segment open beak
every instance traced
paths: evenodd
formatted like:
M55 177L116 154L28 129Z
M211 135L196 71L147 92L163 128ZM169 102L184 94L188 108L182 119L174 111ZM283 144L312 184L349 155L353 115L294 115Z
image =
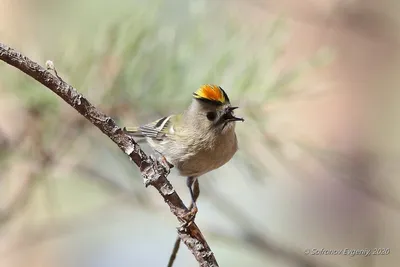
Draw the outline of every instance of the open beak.
M233 115L233 110L237 109L239 107L228 107L225 112L225 113L223 117L225 122L237 121L241 121L244 122L244 119L242 118L237 117Z

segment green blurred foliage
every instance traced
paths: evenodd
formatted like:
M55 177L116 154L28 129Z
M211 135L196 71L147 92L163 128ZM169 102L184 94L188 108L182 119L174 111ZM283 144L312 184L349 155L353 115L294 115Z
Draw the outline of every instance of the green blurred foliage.
M38 6L31 13L37 15L38 39L29 43L38 53L43 65L46 59L52 60L60 76L85 95L96 105L119 121L122 126L132 123L144 123L170 113L181 112L191 100L191 93L203 83L217 83L225 88L234 104L241 107L240 112L246 119L246 124L237 128L241 141L242 160L253 154L247 153L246 142L251 142L255 138L268 142L263 136L269 120L263 109L268 101L275 101L291 95L297 81L308 72L330 62L331 54L326 50L319 51L312 57L287 70L279 71L273 67L285 52L283 48L288 32L284 18L273 18L269 24L261 26L255 30L243 24L228 12L222 11L221 7L209 1L178 1L173 4L168 1L137 1L99 2L91 1L72 1L52 6L53 10L47 13ZM74 142L69 135L71 128L76 130L78 136L86 130L79 130L80 125L73 122L80 116L72 117L67 106L39 83L6 66L1 66L1 72L4 77L5 89L17 95L28 111L37 119L35 123L40 132L41 144L47 149L54 149L59 143ZM254 164L261 159L254 158L243 162L253 169L259 168L258 176L264 176L266 169L260 164ZM86 142L95 147L101 139L95 137ZM73 149L66 145L66 149Z
M174 14L168 14L168 3L160 1L150 1L145 5L141 0L128 4L124 1L109 5L101 5L95 13L90 7L94 4L90 1L79 2L79 10L75 9L78 5L72 0L71 4L75 17L72 21L64 21L64 25L52 24L51 18L40 23L50 28L42 31L53 37L42 49L41 56L53 60L59 72L69 82L83 93L101 94L100 103L108 107L125 101L136 111L140 110L143 114L177 112L183 109L189 103L191 92L204 83L226 84L227 90L234 102L244 101L247 106L258 108L268 100L280 95L290 88L307 69L318 67L325 63L326 55L321 53L292 69L279 73L272 67L283 53L282 45L285 40L285 25L282 19L274 20L266 27L251 31L228 14L219 15L221 11L210 8L206 11L190 13L175 21L168 18ZM40 85L28 78L21 78L19 73L14 73L7 87L17 91L29 107L39 107L45 113L57 116L57 107L60 101ZM261 47L254 47L254 39L262 39ZM71 14L66 10L61 11L61 19ZM192 3L185 3L190 12Z
M119 121L120 125L143 123L169 113L181 112L191 100L191 93L203 83L217 83L225 88L234 104L241 107L240 112L246 119L246 124L237 128L242 145L239 156L243 164L247 164L253 175L265 178L266 169L258 158L247 152L246 144L255 138L263 141L264 146L269 143L263 136L269 118L263 109L267 102L281 99L291 94L293 87L303 74L330 61L329 52L324 51L288 70L280 71L273 67L284 54L283 45L286 40L288 30L284 18L273 18L270 23L254 30L243 24L231 14L209 1L178 1L173 4L168 1L124 1L112 2L91 0L82 2L78 1L62 2L58 5L51 5L50 13L38 6L31 11L36 17L38 39L27 44L37 52L42 65L49 59L53 61L59 75L85 95L94 104ZM85 155L83 151L77 150L72 146L80 136L86 136L90 125L73 122L79 118L78 114L67 112L70 108L51 92L32 79L6 66L1 66L1 73L8 78L3 80L6 90L18 96L28 112L34 114L36 128L43 148L50 151L64 149L56 153L76 157ZM84 142L94 148L101 143L113 151L113 166L123 165L130 171L131 166L112 145L107 145L99 134L93 134L94 138L89 138ZM37 155L33 144L28 150L15 151L15 155ZM83 162L102 162L104 156L99 156ZM76 209L75 202L59 201ZM69 180L71 187L78 186L75 180ZM2 156L3 160L10 163L10 157ZM67 186L63 186L61 191L70 192ZM109 153L101 150L100 155Z
M86 96L95 105L118 121L121 126L145 122L170 113L180 112L191 102L191 93L204 83L216 83L225 88L233 104L242 107L238 113L246 119L246 123L236 128L242 145L238 156L243 165L247 165L254 176L265 177L266 169L260 158L255 157L245 143L262 139L262 145L270 146L264 136L268 121L264 108L269 101L278 101L298 92L292 90L303 75L330 62L331 54L326 50L319 51L312 57L287 70L276 70L275 65L285 52L283 48L289 30L285 24L285 18L275 18L267 25L252 29L210 1L150 1L74 1L52 4L53 11L47 12L40 6L36 6L37 39L27 45L38 53L34 59L43 65L46 60L52 60L60 76ZM7 66L0 66L1 77L5 89L18 96L28 112L33 115L38 133L32 137L30 145L14 151L14 155L35 158L42 149L56 154L55 165L62 162L64 155L74 159L74 164L92 165L101 173L110 174L111 179L122 187L130 187L127 180L140 185L132 189L137 202L142 204L148 202L148 192L142 188L140 179L132 178L132 166L121 152L105 140L99 132L91 134L92 126L81 122L78 114L71 115L70 108L51 92L33 80ZM46 201L57 206L55 217L67 217L87 211L90 207L99 205L109 200L108 195L94 183L80 180L84 174L74 171L66 173L52 170L55 172L40 172L43 184L51 184L51 188L41 186L32 202L40 207L36 210L40 221L52 216L46 213ZM4 159L9 164L13 153L8 153L9 157L1 156L0 165ZM34 145L38 140L42 140L38 148ZM57 181L46 180L56 176ZM49 1L41 1L44 6Z

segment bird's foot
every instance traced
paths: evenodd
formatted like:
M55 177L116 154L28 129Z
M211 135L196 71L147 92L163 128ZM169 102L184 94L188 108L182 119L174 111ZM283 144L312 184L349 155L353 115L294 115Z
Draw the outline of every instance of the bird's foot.
M161 165L169 175L170 171L174 166L174 165L168 162L166 158L162 155L157 159L156 156L152 155L150 155L150 157L155 164L156 169L157 168L159 167L158 163L162 164Z
M161 155L160 160L160 161L162 165L167 171L169 174L170 170L171 169L175 166L169 162L168 161L163 155Z
M194 222L196 215L198 211L198 210L197 206L194 206L186 213L180 216L180 220L181 218L183 221L183 223L179 226L181 227L185 227L185 228L189 226Z

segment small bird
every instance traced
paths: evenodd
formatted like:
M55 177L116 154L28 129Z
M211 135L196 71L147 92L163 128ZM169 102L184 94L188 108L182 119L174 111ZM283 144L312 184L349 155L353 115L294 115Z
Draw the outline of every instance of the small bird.
M227 94L220 86L209 84L205 84L193 93L193 99L191 104L183 113L164 117L151 123L138 127L130 127L124 128L125 132L134 137L145 138L150 147L163 156L170 167L176 167L180 175L187 177L187 185L189 189L192 202L190 212L185 216L187 220L193 220L198 210L196 203L199 192L197 177L220 167L229 161L237 151L238 147L238 143L235 131L235 121L244 121L244 119L235 117L233 111L239 107L232 107ZM197 183L197 189L193 188Z

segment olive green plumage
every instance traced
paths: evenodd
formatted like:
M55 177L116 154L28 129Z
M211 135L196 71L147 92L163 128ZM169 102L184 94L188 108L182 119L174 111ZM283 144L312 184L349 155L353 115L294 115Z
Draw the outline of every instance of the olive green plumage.
M182 176L199 176L220 167L230 160L238 149L237 139L235 132L235 121L242 119L234 117L233 113L233 109L225 92L219 87L212 85L204 85L198 91L194 93L194 98L188 109L181 114L167 116L148 124L138 127L126 127L126 132L132 136L146 138L146 140L152 148L161 154L172 164L176 167ZM223 96L223 102L219 102L214 96ZM215 88L218 92L214 94L214 90L209 88ZM209 96L214 98L207 98Z
M192 186L197 177L220 167L229 161L237 151L238 147L237 138L235 132L235 122L244 120L234 116L233 111L236 107L231 106L229 98L225 92L221 87L214 85L204 85L193 93L193 99L190 105L183 113L164 117L151 123L137 127L129 127L125 128L126 133L139 138L144 138L153 149L163 155L168 162L174 165L182 176L188 176L187 182L191 195L194 208L197 196L193 196L193 190Z

